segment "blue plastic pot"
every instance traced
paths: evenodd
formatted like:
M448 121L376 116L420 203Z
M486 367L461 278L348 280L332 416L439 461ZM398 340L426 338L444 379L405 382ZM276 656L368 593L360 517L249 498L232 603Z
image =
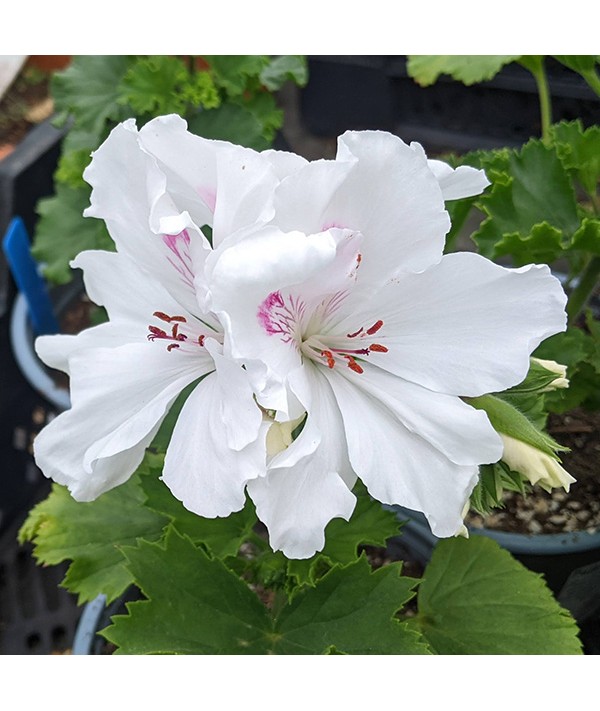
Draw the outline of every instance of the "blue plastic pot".
M493 539L530 570L543 574L551 590L556 593L560 592L570 573L579 568L600 561L600 532L589 533L585 531L569 532L558 534L520 534L487 529L469 528L470 535L482 535ZM425 518L422 514L400 507L392 507L400 521L407 521L402 530L402 543L414 558L424 566L428 561L439 539L433 535Z

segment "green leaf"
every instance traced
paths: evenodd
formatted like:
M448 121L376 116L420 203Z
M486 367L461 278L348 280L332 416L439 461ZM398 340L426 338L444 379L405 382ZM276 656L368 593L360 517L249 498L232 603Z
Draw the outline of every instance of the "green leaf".
M577 637L578 630L574 621L567 611L560 607L540 576L527 570L508 553L492 540L481 536L473 536L469 539L447 539L439 542L425 571L418 595L419 612L416 623L430 645L440 654L581 654L581 644Z
M263 70L270 62L269 57L264 55L205 55L205 59L209 64L216 85L222 87L230 97L241 96L247 87L249 78L258 78Z
M217 108L221 103L221 98L210 73L206 71L196 71L188 80L182 90L182 96L185 101L194 106L200 106L206 109Z
M454 79L468 85L492 79L506 64L519 59L520 55L409 55L407 65L408 74L419 84L424 87L435 83L441 74L448 74Z
M600 126L594 124L585 130L581 120L569 122L562 122L553 126L551 130L551 135L556 147L557 152L566 168L574 172L588 195L595 196L598 182L600 178Z
M248 586L218 559L213 559L170 526L163 545L141 541L137 547L123 549L131 574L148 600L128 604L128 616L113 616L113 623L102 635L119 647L118 653L133 654L256 654L266 653L268 634L271 630L271 622L266 609Z
M307 560L290 560L288 566L288 574L295 578L299 584L314 584L319 566L324 558L332 565L344 565L357 559L359 545L384 546L389 538L398 534L401 526L395 514L383 508L380 503L372 499L365 493L357 497L357 504L349 522L342 519L333 519L327 526L325 532L325 546L321 553Z
M87 249L102 249L114 251L114 245L102 220L82 217L83 210L89 205L90 187L74 189L58 184L55 196L39 200L36 209L40 216L36 229L33 242L32 253L36 260L44 265L44 276L51 282L59 284L70 282L72 273L68 263L81 251Z
M428 650L416 634L409 630L407 625L398 621L394 616L413 595L412 590L418 581L400 575L401 563L394 563L372 572L366 558L362 557L345 567L333 569L319 581L315 588L306 588L295 596L291 604L284 608L277 620L274 652L280 654L320 654L333 647L339 652L350 654L427 654Z
M52 80L52 94L57 111L73 114L75 118L77 129L90 132L99 138L103 133L107 120L118 121L125 118L118 103L120 83L132 60L132 57L117 55L81 55L73 57L71 64L66 70L55 74Z
M120 550L121 546L134 544L139 537L148 540L159 540L168 521L167 517L143 507L143 493L135 476L126 483L104 494L94 501L87 503L76 502L65 488L55 484L49 497L32 509L19 534L20 542L29 540L34 542L34 554L39 563L52 566L65 560L72 561L62 585L71 592L78 594L79 604L94 599L99 593L104 593L110 601L119 596L132 582L132 576L125 566L125 560Z
M270 143L275 137L277 131L283 124L284 115L282 110L278 108L277 104L273 95L269 93L263 92L257 94L249 99L242 102L241 106L255 117L262 127L261 136Z
M496 154L493 158L488 176L493 182L492 189L479 199L478 205L488 216L473 237L483 255L493 259L502 254L511 254L516 265L526 264L534 255L547 261L558 256L579 227L580 223L576 199L570 178L555 149L547 147L540 141L534 139L528 142L520 152L513 151Z
M268 148L270 144L263 135L263 126L253 113L242 105L230 103L223 104L215 109L202 111L188 120L188 127L191 133L207 138L225 140L259 150Z
M600 61L600 57L592 55L554 55L555 58L569 68L578 73L584 78L592 90L600 97L600 78L597 71L597 66Z
M138 57L123 78L120 89L121 95L119 99L120 103L130 105L136 114L148 114L152 116L157 116L172 113L177 113L181 114L185 112L186 102L181 94L181 87L188 81L188 72L182 60L173 56L158 55L147 57Z
M85 169L91 161L91 151L88 149L78 149L80 150L63 151L59 160L59 163L54 175L54 180L73 188L87 188L87 185L82 176Z
M587 72L593 70L600 59L599 57L592 55L553 55L555 59L574 71L580 73Z
M372 573L366 559L362 558L345 568L336 568L319 581L315 588L308 588L283 609L276 621L244 582L217 559L212 559L202 550L170 528L163 544L140 541L137 547L124 549L130 570L147 600L128 604L128 615L113 617L113 625L103 632L104 636L119 647L118 653L139 654L163 653L212 654L323 654L335 649L339 653L381 654L428 653L418 634L393 617L410 598L416 581L400 576L400 564L394 564Z
M273 58L268 65L263 68L259 75L261 83L271 91L275 91L281 88L286 81L292 81L301 86L305 86L308 80L308 68L305 56L297 55L284 55Z
M580 250L588 254L600 256L600 219L584 218L579 229L574 233L571 245L571 249Z
M159 463L155 464L154 476L141 476L141 486L146 498L145 506L169 519L178 532L189 537L195 544L204 544L215 557L222 558L236 555L242 543L249 535L256 521L254 509L249 503L241 512L233 513L224 518L209 519L188 511L180 501L176 499L165 484L155 475L162 470L162 456Z

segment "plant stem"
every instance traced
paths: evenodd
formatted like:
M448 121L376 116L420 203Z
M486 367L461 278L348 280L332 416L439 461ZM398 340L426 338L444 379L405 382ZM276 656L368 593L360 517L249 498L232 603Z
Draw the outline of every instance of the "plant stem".
M552 122L552 116L551 101L546 71L544 64L544 57L541 55L524 55L519 62L521 64L532 73L537 85L540 105L541 127L542 141L546 144L550 144L550 130Z
M600 256L594 256L589 262L582 274L579 282L570 295L567 308L568 321L570 325L574 323L585 306L590 296L594 290L600 276Z

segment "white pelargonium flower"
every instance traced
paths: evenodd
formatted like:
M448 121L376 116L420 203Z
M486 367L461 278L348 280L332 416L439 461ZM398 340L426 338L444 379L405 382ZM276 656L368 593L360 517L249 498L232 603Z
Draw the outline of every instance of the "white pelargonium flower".
M173 402L185 387L201 378L182 408L166 456L163 479L179 499L195 498L195 489L202 491L202 513L209 517L224 516L243 507L246 500L244 486L249 479L265 474L265 440L270 424L257 404L248 377L241 365L223 357L223 328L216 317L204 308L203 267L212 247L201 229L211 226L213 246L245 224L256 224L272 214L271 201L280 174L287 174L306 162L295 155L270 151L262 154L221 142L204 140L187 132L184 120L172 115L149 122L138 132L132 120L118 126L95 154L84 176L94 188L86 215L104 219L118 252L87 251L80 254L71 266L83 269L86 288L91 300L106 307L110 321L74 336L45 336L36 341L37 352L47 364L70 374L72 409L58 416L35 438L35 459L45 475L68 486L76 500L89 501L123 482L135 471Z
M538 484L547 491L557 487L562 487L568 492L572 483L577 482L562 466L559 461L538 449L520 440L502 434L503 450L502 459L512 470L521 474L533 484Z
M449 222L443 198L474 194L472 180L479 180L480 191L488 182L478 171L455 173L433 169L422 152L383 132L348 132L339 139L336 160L311 162L283 178L274 191L274 215L267 225L228 238L206 260L210 306L226 327L225 353L235 359L247 358L249 377L255 377L252 362L267 365L269 386L257 399L263 407L275 410L279 422L308 415L299 437L270 461L267 475L247 482L249 492L269 530L271 545L294 557L308 557L323 545L323 528L332 517L349 518L354 506L353 486L358 475L376 500L424 512L436 536L452 536L462 528L462 510L477 480L479 464L499 461L504 447L484 412L468 406L460 397L501 391L522 381L528 372L530 352L545 338L565 328L565 295L546 265L507 270L473 253L441 255Z
M242 507L248 492L269 532L271 545L293 558L307 558L324 545L324 528L333 517L349 518L356 502L351 489L359 475L375 499L425 512L436 535L449 536L460 530L462 510L477 479L478 465L499 460L504 446L485 414L459 399L502 390L524 379L532 350L544 338L565 328L564 293L546 267L502 268L474 254L442 255L449 220L443 201L476 194L488 184L483 172L428 162L421 147L381 132L347 133L339 141L337 160L309 162L290 153L257 152L191 135L177 116L152 120L138 132L132 120L117 127L96 153L84 177L94 186L88 216L104 219L118 253L84 252L73 263L82 269L90 298L106 307L111 321L74 336L42 337L36 345L43 360L71 375L72 409L60 415L35 438L36 461L47 476L67 485L77 500L90 500L127 479L135 470L174 400L185 387L198 381L180 412L165 458L163 480L188 509L207 517L224 516Z

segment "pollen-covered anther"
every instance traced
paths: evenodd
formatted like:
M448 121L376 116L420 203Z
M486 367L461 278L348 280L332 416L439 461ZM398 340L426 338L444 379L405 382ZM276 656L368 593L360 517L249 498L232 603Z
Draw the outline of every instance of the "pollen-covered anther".
M372 326L365 331L362 326L355 332L346 334L346 338L355 338L360 337L362 338L368 335L370 336L375 334L381 329L384 324L383 320L379 319L381 320L376 321Z
M154 311L153 315L163 321L170 323L174 322L185 323L188 321L184 316L179 316L177 315L173 316L169 316L169 315L159 311Z
M388 348L380 344L374 343L376 344L372 344L369 346L369 350L375 352L387 353L388 352Z
M378 331L379 331L384 324L383 320L379 320L369 328L366 332L367 335L373 335Z
M352 356L343 354L343 357L348 360L347 366L356 373L361 374L364 372L362 367L356 361Z
M321 350L321 355L327 359L327 364L330 369L333 369L335 365L335 360L331 351L327 350L323 350L322 352Z
M175 343L172 343L167 346L167 351L169 351L169 352L174 349L176 349L180 347L179 344Z

